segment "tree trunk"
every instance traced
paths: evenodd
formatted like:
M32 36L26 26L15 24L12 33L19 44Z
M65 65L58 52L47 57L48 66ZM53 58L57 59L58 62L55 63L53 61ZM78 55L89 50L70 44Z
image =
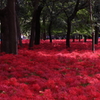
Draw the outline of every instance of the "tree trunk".
M35 40L35 45L39 45L40 43L40 18L41 12L43 8L41 5L40 5L37 10L36 13L36 27Z
M9 29L9 33L10 39L9 37L10 41L9 39L10 43L10 52L9 53L17 54L18 53L17 40L17 33L16 20L16 16L15 3L16 5L15 0L8 0L7 7L8 15L7 19L8 17L8 23L9 27L8 25Z
M35 5L33 4L34 7L33 15L32 15L32 22L31 21L32 25L31 25L31 35L30 35L29 49L32 49L34 43L34 40L35 40L35 33L36 33L36 30L35 29L36 29L36 11L37 11L38 5L39 4L39 0L37 0L35 1ZM32 3L33 3L33 2Z
M32 23L31 28L31 33L30 38L29 49L32 49L34 42L35 34L36 32L35 31L36 25L35 27L36 23L36 11L34 11L33 14L32 22L30 23Z
M50 41L51 44L52 42L52 38L51 33L52 23L52 19L51 17L49 25L48 30Z
M18 16L16 16L16 20L17 28L17 33L19 44L22 48L22 43L21 34L19 21Z
M7 7L4 9L6 12L2 14L1 19L1 34L2 32L1 41L1 51L6 53L10 53L17 54L18 53L17 40L17 36L16 21L16 17L15 4L15 0L8 0L7 3Z
M67 21L67 33L66 42L66 46L70 47L70 40L71 28L71 20L69 18Z
M95 32L92 32L92 51L95 52Z
M84 36L84 42L86 42L87 36Z
M46 40L46 35L45 24L45 16L43 16L43 40Z
M75 42L75 36L73 34L72 39L73 37L73 42Z
M10 47L9 34L8 21L6 16L4 15L1 19L1 52L9 53L10 51Z
M79 43L81 40L81 35L79 33Z
M99 27L97 26L95 26L95 44L98 44L98 39L99 31Z

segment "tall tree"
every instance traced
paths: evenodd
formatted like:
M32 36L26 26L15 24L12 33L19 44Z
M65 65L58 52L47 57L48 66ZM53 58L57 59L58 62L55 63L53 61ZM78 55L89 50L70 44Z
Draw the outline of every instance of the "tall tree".
M33 0L32 1L32 2L34 9L32 17L32 21L31 24L32 22L31 29L31 33L30 38L29 49L31 49L33 47L35 38L36 28L36 13L38 8L39 2L41 0L34 0L34 3Z
M67 18L66 20L67 26L67 34L66 38L67 36L66 40L66 44L69 48L70 46L70 36L72 28L71 30L72 22L73 18L74 19L76 15L79 10L84 8L87 7L88 2L84 0L80 1L82 0L74 0L72 1L68 1L67 4L65 3L62 4L62 8ZM66 4L66 5L65 6L65 4Z
M36 29L35 38L35 45L39 45L40 43L40 18L41 12L43 8L42 4L38 6L36 13L36 27L35 31Z
M11 0L13 1L9 0L8 1L7 5L8 13L8 18L9 30L9 34L10 38L9 36L10 41L9 39L10 43L10 46L9 44L10 49L9 53L12 53L17 54L18 52L17 48L18 50L17 43L17 33L16 20L16 0Z
M45 16L44 14L42 18L43 22L43 26L42 24L43 28L43 32L42 30L43 33L42 36L43 34L43 40L46 40L46 23Z
M94 28L95 30L95 44L98 44L98 42L99 30L99 29L97 22Z
M100 17L100 0L95 0L93 8L93 16L96 20L95 21L95 28L94 26L95 32L95 44L98 44L98 40L99 32L100 27L99 29Z
M46 4L47 9L48 13L48 17L49 15L48 19L49 23L48 24L48 33L50 40L51 44L52 42L52 26L54 22L60 13L61 13L62 9L61 10L59 6L61 1L60 0L56 1L57 0L50 0L52 1L47 1Z
M93 27L94 29L93 24L93 1L91 0L89 0L90 8L90 14L91 26L92 39L92 51L95 52L95 33Z
M18 43L21 47L22 45L21 32L19 19L19 7L20 9L18 0L16 0L16 21L17 31Z
M16 6L15 8L16 1L14 0L10 1L12 0L7 0L7 7L5 8L5 12L1 17L1 29L2 35L1 48L3 52L17 54L18 53L17 40L17 35L16 20L16 8L15 10Z

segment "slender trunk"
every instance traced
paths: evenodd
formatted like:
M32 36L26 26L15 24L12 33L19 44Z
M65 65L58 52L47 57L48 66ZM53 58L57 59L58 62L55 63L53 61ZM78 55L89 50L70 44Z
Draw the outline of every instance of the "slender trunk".
M95 52L95 33L93 31L93 13L92 4L92 0L89 0L90 6L90 14L91 26L92 39L92 51Z
M70 47L70 40L71 28L71 20L69 18L67 21L67 33L66 42L66 46Z
M46 40L46 35L45 24L45 16L43 16L43 40Z
M32 22L31 29L31 33L30 38L29 49L32 49L34 42L35 35L36 31L35 33L36 23L36 9L33 13L33 14L32 18L33 16L32 20L31 24Z
M95 44L98 44L98 39L99 31L99 27L97 26L95 26Z
M21 34L19 21L18 16L16 18L17 29L17 33L19 44L22 48L22 43Z
M73 34L73 42L75 42L75 36Z
M40 18L41 12L43 8L41 5L40 5L37 10L36 13L36 28L35 41L35 45L39 45L40 43Z
M92 51L95 52L95 32L92 32Z
M49 25L48 30L50 41L51 44L52 42L52 38L51 33L52 23L52 19L51 17Z
M79 43L81 40L81 35L79 33Z
M34 7L34 9L32 17L32 21L31 24L32 22L31 28L31 32L29 45L29 49L33 49L32 48L34 44L35 35L36 31L35 28L36 30L36 12L38 7L39 1L40 0L36 0L35 3L35 5L33 4ZM33 0L32 2L33 3Z
M86 42L87 36L84 36L84 42Z

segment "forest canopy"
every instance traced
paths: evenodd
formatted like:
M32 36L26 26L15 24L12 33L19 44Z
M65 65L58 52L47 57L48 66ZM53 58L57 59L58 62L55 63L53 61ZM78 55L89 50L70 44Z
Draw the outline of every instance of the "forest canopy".
M52 39L57 39L59 38L66 39L66 44L69 48L70 46L70 38L72 38L77 34L84 36L91 37L92 37L91 30L92 27L93 29L92 31L95 31L97 29L98 31L97 33L99 33L99 30L97 27L99 28L100 18L99 19L100 13L100 0L62 0L64 1L60 0L12 0L12 2L9 1L11 0L1 0L0 3L0 24L1 28L0 29L2 44L2 51L6 51L5 52L9 51L9 53L13 51L9 49L12 48L17 48L17 44L20 43L20 45L22 45L21 40L21 35L23 35L30 39L29 48L33 47L34 44L38 45L39 43L40 45L40 39L50 39L50 42L52 42ZM10 36L6 38L4 37L8 35ZM10 45L12 42L12 40L14 44ZM18 39L20 41L17 43ZM6 43L5 41L6 39Z

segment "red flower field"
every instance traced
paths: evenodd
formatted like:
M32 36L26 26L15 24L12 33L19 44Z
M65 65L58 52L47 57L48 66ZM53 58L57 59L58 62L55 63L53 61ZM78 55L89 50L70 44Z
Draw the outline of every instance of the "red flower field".
M96 50L94 54L91 50L91 45L92 45L90 41L85 42L87 43L80 41L82 42L75 41L77 42L71 42L71 48L67 48L65 45L65 40L53 40L53 41L52 45L48 40L44 41L42 40L40 45L35 45L33 49L34 50L28 50L28 40L24 40L23 43L23 48L19 47L19 54L17 55L10 54L0 53L0 100L100 100L100 43L97 45L95 45Z

